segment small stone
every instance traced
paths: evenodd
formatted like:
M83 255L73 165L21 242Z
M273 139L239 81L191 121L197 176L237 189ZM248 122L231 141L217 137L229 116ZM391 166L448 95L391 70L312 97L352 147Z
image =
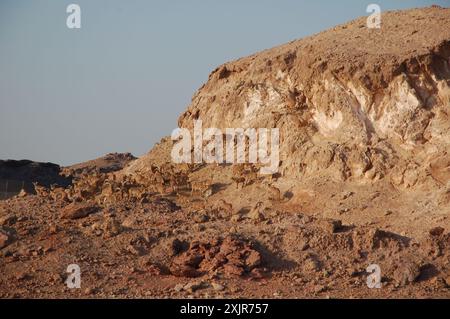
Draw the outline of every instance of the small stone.
M94 289L92 288L87 288L84 290L84 294L89 295L93 294L94 293Z
M66 219L77 219L86 217L91 214L96 212L98 210L98 206L88 203L71 203L63 208L62 211L62 217Z
M51 244L49 243L48 243L43 247L42 251L45 253L47 253L53 251L53 248Z
M107 217L102 226L103 233L105 237L110 238L108 237L113 237L118 235L123 231L123 227L122 226L116 219L112 217Z
M241 292L243 290L238 287L234 287L232 288L231 288L230 292L234 294L237 293Z
M12 230L10 230L4 227L0 227L0 249L1 249L11 244L14 240L14 238L12 234Z
M178 284L174 287L174 291L179 292L183 290L184 286L183 284Z
M58 233L60 229L59 228L57 225L53 224L54 225L50 225L49 228L49 232L50 234L54 234Z
M444 281L447 287L450 288L450 276L449 276L445 278Z
M16 216L11 214L1 217L0 218L0 226L12 226L17 220Z
M193 225L193 227L194 231L198 232L202 232L206 230L206 226L202 224L197 224Z
M126 250L130 253L134 255L139 255L139 253L138 249L134 246L130 244L130 245L127 246Z
M302 244L300 245L300 249L301 251L305 251L309 249L310 247L311 246L307 243Z
M429 233L430 235L436 237L437 237L443 234L444 230L445 232L444 228L440 227L435 227L433 228L429 231Z
M26 280L30 278L28 274L25 272L20 272L22 273L18 273L16 276L16 279L19 281Z
M248 216L251 220L258 221L263 221L265 220L264 213L263 215L261 211L255 209L255 210L248 215Z
M28 192L24 189L21 189L21 190L17 196L17 197L22 198L28 196Z
M154 264L149 264L145 270L147 274L154 275L159 275L163 274L163 271L158 265Z
M177 255L187 249L188 243L184 241L181 241L177 238L176 238L172 241L171 245L172 253L173 255Z
M213 282L211 285L214 290L216 291L220 291L224 290L224 286L218 283Z
M197 223L204 223L208 221L209 219L208 215L207 215L203 213L195 213L193 217L193 220Z
M341 199L343 200L347 199L353 195L354 195L354 192L350 191L348 192L344 192L346 193L342 194Z
M329 233L335 233L339 231L342 227L342 222L339 220L328 219L324 219L324 220L319 221L319 226L324 230Z
M326 287L322 285L316 285L314 288L314 293L320 293L325 291L326 289Z
M242 216L239 214L235 214L231 216L230 221L233 222L238 222L242 220Z
M315 257L311 256L310 256L303 262L302 266L304 271L307 272L316 272L320 270L321 268L320 262Z
M187 284L182 288L186 291L192 293L200 289L206 288L206 287L210 285L208 285L204 282L192 282Z
M245 263L247 267L247 269L253 269L261 264L262 260L260 253L257 251L254 250L250 251L246 259L245 258Z
M126 228L133 228L134 224L135 226L136 220L136 219L132 217L130 217L126 218L122 223L122 226Z
M398 267L394 273L394 279L397 285L401 287L412 283L416 281L419 276L420 276L421 272L420 268L418 264L414 262L405 262Z
M233 227L230 227L229 232L230 233L232 234L237 233L237 228L235 226L231 226Z

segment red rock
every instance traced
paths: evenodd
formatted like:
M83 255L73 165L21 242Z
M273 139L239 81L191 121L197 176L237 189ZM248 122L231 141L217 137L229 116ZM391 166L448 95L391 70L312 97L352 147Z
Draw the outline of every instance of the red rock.
M11 231L8 230L3 227L0 227L0 249L1 249L9 245L13 242L14 239Z
M172 275L180 277L197 277L201 274L200 273L198 270L191 266L184 265L172 264L170 268L170 271Z
M261 264L261 257L260 253L252 249L247 257L245 262L248 269L251 270L257 267Z
M91 214L96 212L98 210L98 206L94 204L86 203L71 203L63 208L62 213L62 217L66 219L76 219L83 218Z
M444 231L444 228L440 227L436 227L432 228L429 232L429 234L432 236L437 236L435 237L442 235Z
M319 221L319 227L329 233L335 233L339 231L342 227L342 222L339 220L328 219L324 219Z
M254 268L250 273L250 277L253 279L260 279L264 278L265 274L263 269L259 268Z
M173 258L170 268L171 273L177 276L194 277L200 274L210 273L218 269L222 268L225 274L229 276L241 276L260 266L262 262L262 258L259 252L253 249L250 243L238 238L232 236L228 236L223 240L211 240L206 243L195 241L192 242L188 250Z
M226 275L230 275L241 276L244 274L244 270L243 268L233 264L225 264L223 268Z
M164 274L161 268L157 265L153 264L149 264L146 270L146 272L149 274L155 276Z

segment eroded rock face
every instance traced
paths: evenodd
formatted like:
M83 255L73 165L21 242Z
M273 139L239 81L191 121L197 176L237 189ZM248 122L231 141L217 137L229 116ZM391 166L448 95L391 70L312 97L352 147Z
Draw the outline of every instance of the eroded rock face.
M359 19L325 32L222 65L211 74L208 81L194 96L191 105L179 118L179 126L191 128L195 119L203 120L203 127L230 128L280 128L282 170L289 176L312 176L319 171L340 180L353 179L372 181L386 177L399 186L410 187L429 182L427 166L431 163L433 178L444 184L449 181L446 162L449 150L450 130L448 118L448 109L450 105L450 9L430 8L422 10L411 10L400 13L387 13L383 15L383 29L379 32L366 28L364 19ZM435 23L441 25L442 32L433 32ZM414 166L419 161L420 167Z

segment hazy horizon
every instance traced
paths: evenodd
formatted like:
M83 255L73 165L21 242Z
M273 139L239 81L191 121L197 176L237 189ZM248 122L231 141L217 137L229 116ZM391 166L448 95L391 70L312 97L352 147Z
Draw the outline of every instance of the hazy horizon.
M207 80L209 73L219 65L244 56L322 31L366 14L366 6L371 3L380 4L382 11L429 6L433 4L448 6L448 1L423 1L417 0L394 2L385 0L373 1L295 1L213 1L201 0L153 1L83 0L61 1L41 0L37 1L3 0L0 4L0 159L24 159L68 165L96 158L110 152L130 152L137 157L144 154L158 141L176 128L178 116L188 107L192 95ZM66 7L72 3L80 4L82 27L78 31L66 27Z

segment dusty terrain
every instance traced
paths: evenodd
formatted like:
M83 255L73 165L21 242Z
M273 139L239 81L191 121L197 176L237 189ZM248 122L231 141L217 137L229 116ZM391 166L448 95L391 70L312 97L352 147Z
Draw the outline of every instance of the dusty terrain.
M103 171L92 162L87 170L73 171L73 185L66 187L36 187L36 194L25 193L0 203L0 297L163 298L247 297L280 298L359 298L450 297L450 61L450 9L429 8L383 13L381 29L367 29L364 17L310 37L222 65L211 74L207 83L196 92L187 111L180 116L179 127L192 128L194 119L202 119L204 127L280 128L280 173L272 176L258 174L258 165L175 164L171 161L172 139L164 138L145 156L127 162L123 169ZM65 286L67 265L76 263L82 268L82 289L70 289ZM376 263L381 268L382 284L381 289L368 289L366 267Z

